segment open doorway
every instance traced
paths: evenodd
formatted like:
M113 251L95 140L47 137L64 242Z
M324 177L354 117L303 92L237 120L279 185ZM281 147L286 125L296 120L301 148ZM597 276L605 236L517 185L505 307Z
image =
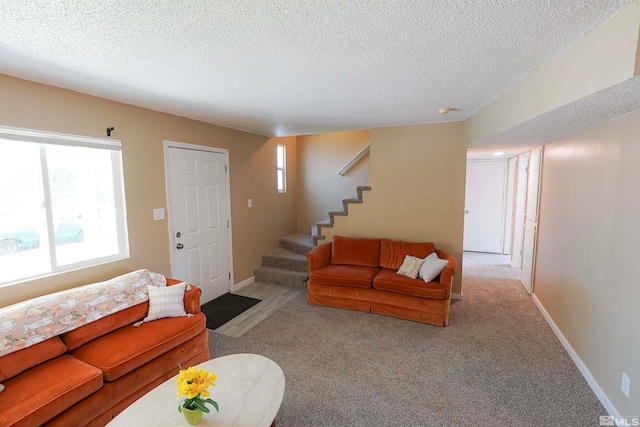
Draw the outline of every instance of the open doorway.
M484 158L468 158L467 167L467 182L465 198L465 216L463 268L463 275L467 274L491 277L519 279L527 293L531 294L533 290L533 276L535 269L535 246L537 238L537 228L539 187L541 171L542 146L522 153L513 152L505 159L494 159L488 152ZM482 213L479 218L473 213Z

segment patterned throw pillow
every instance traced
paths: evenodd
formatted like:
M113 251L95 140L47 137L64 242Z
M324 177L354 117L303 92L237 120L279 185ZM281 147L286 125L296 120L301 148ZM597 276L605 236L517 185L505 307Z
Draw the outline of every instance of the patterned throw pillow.
M184 308L184 295L187 283L183 282L172 286L164 287L150 286L148 284L147 289L149 296L149 311L147 316L143 320L144 322L169 317L178 317L187 315Z
M423 259L412 256L406 255L402 264L400 268L398 269L397 274L398 274L414 279L417 277L421 266L424 261Z

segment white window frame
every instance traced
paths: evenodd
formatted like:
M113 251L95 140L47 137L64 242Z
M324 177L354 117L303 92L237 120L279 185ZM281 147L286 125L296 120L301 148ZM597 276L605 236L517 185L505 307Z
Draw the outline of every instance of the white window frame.
M278 193L286 193L287 189L286 178L286 146L282 144L277 144L276 149L276 184ZM279 165L279 150L282 149L282 166ZM280 182L278 178L281 170L282 172L282 187L279 186Z
M126 210L123 169L120 140L100 138L42 131L5 126L0 126L0 144L5 143L25 142L39 144L40 155L42 160L39 173L42 177L44 189L44 205L49 237L49 253L51 264L50 271L5 282L0 282L0 287L21 283L43 277L129 258L128 232L126 218ZM48 173L45 153L45 145L51 145L96 148L112 151L111 161L112 166L116 229L118 245L118 253L62 265L57 264L52 211L51 196L48 189L49 183L47 179Z

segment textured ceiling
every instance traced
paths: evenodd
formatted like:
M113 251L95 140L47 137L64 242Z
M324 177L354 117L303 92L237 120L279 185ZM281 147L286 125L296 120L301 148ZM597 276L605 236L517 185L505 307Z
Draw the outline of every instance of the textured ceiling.
M622 7L628 0L357 0L208 0L153 1L133 0L1 0L0 5L0 72L97 96L269 136L294 135L391 126L463 120L494 99ZM458 109L445 116L438 115L439 106Z

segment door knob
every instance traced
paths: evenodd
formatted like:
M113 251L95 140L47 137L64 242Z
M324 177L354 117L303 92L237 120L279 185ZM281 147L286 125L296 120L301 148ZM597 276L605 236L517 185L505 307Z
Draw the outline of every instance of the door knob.
M183 249L184 247L185 246L181 243L178 243L176 246L177 249Z

